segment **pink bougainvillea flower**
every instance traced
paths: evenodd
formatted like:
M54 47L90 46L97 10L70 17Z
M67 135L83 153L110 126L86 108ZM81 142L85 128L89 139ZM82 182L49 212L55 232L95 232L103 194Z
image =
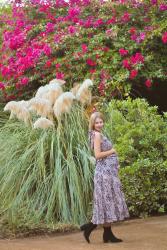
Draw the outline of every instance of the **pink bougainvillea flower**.
M137 35L136 33L131 35L131 40L136 41L138 36Z
M150 79L147 79L145 82L146 87L150 88L152 85L152 83Z
M25 26L24 29L26 32L30 31L33 27L33 25L29 24Z
M2 76L5 77L8 75L10 75L10 71L11 72L9 67L5 66L2 66L1 69Z
M111 79L109 78L111 77L109 72L106 70L102 69L100 73L100 77L102 81L106 82L107 79Z
M124 59L122 62L124 68L128 69L129 71L131 67L129 60L128 59Z
M167 32L164 32L162 36L162 40L165 45L167 42Z
M145 38L146 35L145 32L141 32L137 38L136 41L137 43L141 43Z
M111 49L108 47L102 47L101 50L105 52L107 52Z
M41 37L45 37L47 34L47 32L40 32L39 35Z
M79 7L72 7L74 8L69 8L68 13L69 16L73 18L74 17L79 15L81 11Z
M81 46L83 54L84 52L85 54L88 50L88 48L86 44L82 44Z
M131 27L129 31L129 32L131 35L136 33L136 28L135 27Z
M18 91L21 87L21 84L20 83L16 83L15 86L15 87Z
M56 74L56 78L59 79L64 79L64 73L60 72L57 72Z
M123 16L122 15L121 20L125 23L129 22L130 20L130 14L127 12L125 12Z
M127 55L129 53L128 50L124 49L125 48L120 48L119 51L120 55L123 56Z
M96 69L91 69L88 71L92 74L94 74L96 71Z
M43 53L44 51L45 55L50 56L51 52L52 52L51 47L47 44L45 44L43 48Z
M51 60L47 60L49 61L46 61L45 66L47 68L49 68L50 67L52 63L51 64Z
M106 36L109 37L113 38L117 37L117 32L112 29L109 29L105 31Z
M95 21L93 25L94 27L95 28L96 28L104 24L104 21L101 19L99 19Z
M48 19L49 19L54 22L56 18L55 17L55 16L50 13L47 13L47 15Z
M145 25L144 30L149 31L155 30L154 29L154 27L150 25L151 26L146 26Z
M17 34L17 33L13 35L9 40L9 47L11 50L15 50L22 46L24 43L26 38L24 33Z
M44 4L46 5L42 5L39 9L40 12L47 13L50 7L48 4Z
M27 85L29 81L29 78L27 77L23 77L20 81L21 85Z
M94 34L93 33L89 33L88 36L88 38L92 38Z
M135 70L131 70L130 73L130 79L133 79L137 76L138 72L138 71L134 69Z
M16 98L16 96L14 95L9 95L7 96L6 94L6 100L9 101L17 99Z
M91 17L87 18L87 20L83 21L84 22L80 21L80 25L84 26L85 28L89 28L93 26L93 19L94 18Z
M58 63L55 65L56 69L57 69L61 67L61 64Z
M3 90L5 89L5 84L1 82L0 83L0 89Z
M137 53L132 56L131 56L130 60L131 64L136 65L134 64L144 63L144 56L140 53L139 52Z
M54 42L57 44L59 44L61 40L61 36L62 35L58 34L54 36Z
M94 61L90 58L89 57L86 61L86 63L90 66L96 66L96 62Z
M68 27L68 31L71 35L72 34L76 33L77 30L75 26L70 26Z
M49 23L46 24L46 33L49 33L54 31L55 24L49 22Z
M144 17L143 20L145 23L148 23L152 20L148 17Z
M116 23L116 17L113 16L111 19L107 20L106 24L112 24Z
M105 31L106 35L108 36L112 34L113 30L111 29L109 29Z
M91 0L83 0L82 2L84 6L86 6L90 4Z
M78 53L73 53L73 56L76 60L81 58L82 57L82 53L80 52L76 52Z
M103 81L102 80L98 86L98 90L101 96L104 96L105 94L104 89L105 91L105 85Z
M166 11L167 9L167 4L160 4L159 8L161 12L162 11Z
M158 1L159 0L151 0L151 4L153 5L157 5Z

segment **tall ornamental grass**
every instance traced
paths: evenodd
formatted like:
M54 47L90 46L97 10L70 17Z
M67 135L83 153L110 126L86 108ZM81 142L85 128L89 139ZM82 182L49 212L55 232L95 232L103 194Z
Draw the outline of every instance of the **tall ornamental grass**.
M18 121L9 121L0 129L0 215L3 220L14 226L26 225L28 226L44 224L47 225L58 222L69 223L81 223L85 220L88 213L92 195L91 191L93 165L90 159L90 155L87 138L87 119L85 115L80 109L76 104L69 115L65 114L56 129L40 130L42 129L33 129Z

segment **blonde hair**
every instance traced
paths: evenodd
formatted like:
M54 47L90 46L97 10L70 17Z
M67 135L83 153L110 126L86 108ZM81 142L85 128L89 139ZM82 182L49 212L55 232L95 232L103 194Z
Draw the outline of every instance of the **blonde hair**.
M98 112L94 112L90 117L89 124L89 131L94 130L94 127L96 119L99 118L103 120L104 122L104 118L102 113Z

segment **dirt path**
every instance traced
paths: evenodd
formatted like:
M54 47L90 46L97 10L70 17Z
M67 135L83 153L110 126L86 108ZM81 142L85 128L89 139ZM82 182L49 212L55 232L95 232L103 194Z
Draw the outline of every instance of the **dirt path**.
M91 244L86 243L83 237L81 232L79 232L61 236L47 236L31 238L20 239L8 240L0 240L0 250L105 250L109 249L116 250L125 250L123 249L132 250L167 250L167 215L165 216L155 217L143 219L132 220L117 224L113 225L113 230L115 234L119 237L123 239L123 243L115 244L111 243L107 244L102 244L102 227L93 232L91 236Z

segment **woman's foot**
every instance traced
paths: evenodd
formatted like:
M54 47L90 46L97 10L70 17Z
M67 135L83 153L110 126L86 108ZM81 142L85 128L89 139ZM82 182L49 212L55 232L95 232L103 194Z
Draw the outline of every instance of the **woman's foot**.
M112 227L104 227L103 240L104 243L110 243L108 242L117 243L123 242L121 241L123 240L116 237L115 236L112 231L111 228Z
M82 231L86 229L88 227L89 223L85 223L87 224L84 224L80 226L80 230Z
M92 223L92 222L85 224L80 227L81 231L85 231L84 232L83 234L87 242L90 243L90 242L89 238L91 233L97 226L97 225Z

